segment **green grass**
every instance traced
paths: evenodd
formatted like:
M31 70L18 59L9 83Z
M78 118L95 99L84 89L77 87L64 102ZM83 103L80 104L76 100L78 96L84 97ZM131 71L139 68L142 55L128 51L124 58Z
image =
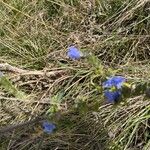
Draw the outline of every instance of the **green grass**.
M39 75L21 75L8 72L4 72L11 81L13 86L17 89L26 93L29 98L25 99L19 99L6 90L5 87L0 87L1 102L0 109L0 127L27 121L38 116L45 116L49 119L52 119L57 125L57 130L51 135L47 135L43 134L40 124L32 125L18 129L7 135L0 141L0 149L7 149L24 150L29 149L33 150L40 149L68 149L72 150L76 149L85 150L131 150L135 149L142 150L148 150L150 141L150 114L150 103L143 93L138 93L126 99L126 101L114 106L106 104L102 94L101 84L109 75L121 75L126 77L130 83L148 85L150 81L149 61L150 57L150 9L150 0L95 0L91 1L65 0L21 0L2 0L0 3L0 63L8 63L17 67L29 70L38 70L50 72L59 70L63 72L50 77ZM68 59L66 55L67 47L73 43L81 50L92 55L77 61L72 61Z

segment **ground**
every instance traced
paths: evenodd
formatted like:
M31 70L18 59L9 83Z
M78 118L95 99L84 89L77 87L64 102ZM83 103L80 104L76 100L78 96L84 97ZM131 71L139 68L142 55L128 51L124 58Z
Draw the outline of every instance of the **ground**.
M149 150L150 144L150 99L149 101L150 69L149 63L150 55L150 0L66 0L0 0L0 70L3 74L0 80L0 149L5 150L47 150L65 149L74 150L78 149L83 150ZM125 77L129 88L122 89L124 96L119 102L114 104L108 103L104 96L104 91L101 84L109 77L117 75ZM68 47L72 45L76 46L84 55L83 58L76 60L69 59L67 55ZM56 130L51 134L43 133L42 122L48 120L56 125Z

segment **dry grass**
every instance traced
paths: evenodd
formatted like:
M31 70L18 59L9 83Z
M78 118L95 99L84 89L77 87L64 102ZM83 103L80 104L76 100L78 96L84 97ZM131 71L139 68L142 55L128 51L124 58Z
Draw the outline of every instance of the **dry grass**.
M122 103L115 107L110 105L105 105L101 91L100 84L107 75L120 74L126 77L130 82L134 83L149 84L150 34L150 0L85 0L40 0L36 1L24 0L1 0L0 5L0 63L7 63L32 72L22 75L4 71L4 73L18 89L26 93L29 96L25 100L16 98L2 88L0 90L0 126L3 127L11 124L15 124L28 121L39 116L45 118L50 119L48 112L57 105L58 111L51 119L57 124L57 132L49 136L43 133L41 127L41 123L30 124L17 129L1 137L0 148L13 150L30 149L72 149L92 150L111 149L139 149L148 150L149 140L150 121L149 110L150 106L149 99L144 99L144 95L139 93L137 96L133 96L127 99L127 104ZM87 58L77 61L72 61L67 58L66 53L66 49L71 44L76 44L81 50L95 55L92 60ZM60 72L60 73L54 76L46 76L45 72ZM41 72L44 74L35 74L35 72ZM53 103L56 99L56 104Z

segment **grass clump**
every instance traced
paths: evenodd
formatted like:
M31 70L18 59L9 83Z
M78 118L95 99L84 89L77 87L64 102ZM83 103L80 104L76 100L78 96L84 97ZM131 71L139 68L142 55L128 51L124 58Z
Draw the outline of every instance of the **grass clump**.
M150 143L149 139L150 123L149 109L150 107L149 98L145 98L145 86L149 88L149 61L150 17L149 12L150 0L123 0L101 1L95 0L91 1L63 0L43 0L35 1L23 0L24 1L15 0L3 1L0 4L0 63L7 63L31 72L25 73L16 73L5 70L1 70L7 75L15 91L24 91L27 98L24 99L21 95L17 96L11 89L4 87L0 88L0 117L1 127L32 121L34 118L39 117L53 121L57 127L56 131L50 135L43 133L40 120L34 123L30 123L26 126L22 126L3 135L0 141L0 148L3 149L62 149L105 150L114 149L127 150L131 149L148 150ZM106 78L114 75L123 75L133 85L137 86L139 83L141 89L117 105L112 105L105 102L103 94L102 83ZM66 53L67 47L74 44L85 53L89 55L85 58L75 61L68 59ZM135 87L136 91L139 88Z

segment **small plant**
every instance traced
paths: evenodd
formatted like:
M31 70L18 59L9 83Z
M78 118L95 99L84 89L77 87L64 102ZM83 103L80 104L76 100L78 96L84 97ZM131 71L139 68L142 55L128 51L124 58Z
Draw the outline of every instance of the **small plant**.
M0 87L2 87L7 93L8 91L8 94L12 95L19 99L23 99L27 98L27 95L23 92L16 88L6 76L1 73L0 82Z
M26 0L22 1L18 0L0 0L0 16L1 20L0 35L0 63L6 62L22 68L28 71L31 70L32 74L25 73L12 76L14 83L5 75L0 72L0 100L1 104L0 113L1 127L5 127L9 124L17 124L26 122L26 120L32 121L36 116L41 117L47 117L46 123L40 122L14 130L5 136L1 135L0 145L0 149L26 150L31 149L63 149L74 150L78 149L89 150L127 150L132 149L145 150L149 150L150 129L149 124L150 96L149 92L150 84L150 72L149 61L150 57L149 50L150 25L149 20L149 0L83 0L40 0L36 1ZM35 95L29 100L26 95ZM66 54L66 46L71 45L68 49ZM46 73L50 71L50 76Z

